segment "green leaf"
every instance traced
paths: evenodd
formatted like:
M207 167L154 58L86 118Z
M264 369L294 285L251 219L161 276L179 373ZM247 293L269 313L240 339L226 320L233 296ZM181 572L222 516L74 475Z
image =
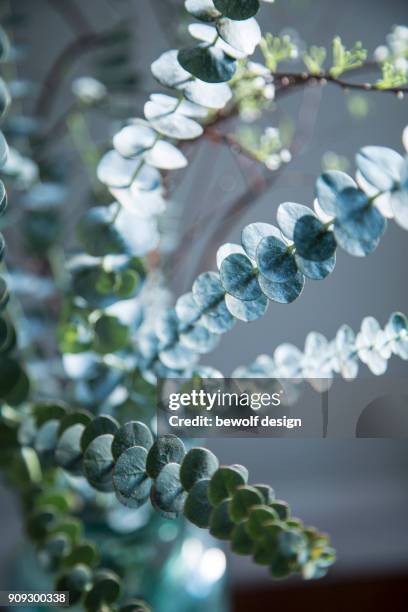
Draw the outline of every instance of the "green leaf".
M81 446L82 452L85 452L91 442L99 436L106 434L116 435L119 428L119 424L117 420L108 415L100 415L102 416L95 417L87 424L81 438Z
M84 602L85 608L91 612L102 609L99 607L105 603L109 604L115 602L118 598L120 594L120 579L115 573L109 570L101 569L96 572L93 577L93 585L90 591L86 595Z
M258 11L260 6L259 4L259 0L214 0L214 6L224 15L234 20L246 20L255 15Z
M152 612L152 609L143 601L139 599L134 599L124 604L119 610L119 612Z
M216 538L222 540L229 540L235 525L231 520L229 508L230 504L230 500L225 500L219 505L213 509L210 518L210 533Z
M137 507L143 504L148 498L151 486L151 482L146 473L146 465L147 453L146 449L141 446L132 446L124 451L116 461L113 473L113 484L121 502L132 507Z
M79 602L83 595L88 589L91 584L92 578L92 573L89 567L83 564L77 564L70 570L62 575L56 583L56 591L65 591L69 592L70 601L70 605L73 605Z
M90 443L85 452L83 458L83 468L85 476L93 487L100 491L107 492L113 490L112 477L113 465L113 459L111 449L113 438L112 434L104 434L96 438Z
M182 462L180 472L180 479L184 488L188 491L192 488L194 484L200 480L210 478L217 469L219 464L216 456L209 450L199 447L188 451Z
M66 428L59 437L55 451L55 458L58 465L75 474L81 474L82 461L81 438L85 428L83 424L79 423Z
M223 40L234 48L246 55L252 55L254 52L261 39L261 30L256 20L252 18L244 21L236 21L226 18L218 19L216 25L218 33Z
M169 463L175 463L180 464L185 456L185 447L182 441L177 437L171 434L166 434L158 438L150 449L148 453L146 464L146 470L149 476L154 479L157 478L162 469Z
M129 448L135 446L139 446L144 448L148 451L150 450L153 444L153 437L151 431L144 423L137 421L130 421L120 427L114 436L114 439L112 445L112 453L115 460L119 458L121 454ZM174 458L170 460L174 462Z
M208 528L210 524L210 517L212 510L212 506L209 500L209 489L210 479L202 479L195 483L188 493L184 508L184 514L189 521L201 528Z
M29 392L29 381L25 372L22 368L19 362L15 359L3 356L0 356L0 369L1 373L0 386L0 399L13 406L21 404L27 397ZM0 277L0 311L1 307L2 280Z
M126 248L126 244L117 228L114 224L115 212L115 207L93 207L85 213L79 222L78 227L78 238L87 253L94 256L101 257L106 255L125 254L129 252Z
M236 61L230 57L226 55L222 49L202 43L197 46L179 51L178 56L178 60L182 67L196 77L207 83L221 83L231 80L236 70Z
M237 554L244 555L248 555L252 554L254 547L254 542L248 534L246 527L247 521L244 521L239 524L235 526L232 532L231 537L231 550Z
M151 490L151 500L154 507L166 518L175 518L181 514L185 503L186 495L180 480L180 465L176 463L169 463L162 468Z
M256 488L246 485L241 485L234 491L230 505L230 515L232 520L237 523L248 518L250 508L255 505L263 504L263 498L261 493Z
M85 427L90 423L92 419L92 415L87 411L82 410L78 410L64 415L60 419L60 423L58 433L59 436L61 436L65 430L72 426L72 425L81 424Z
M222 503L226 499L230 498L238 486L246 484L248 479L248 471L244 466L238 465L232 465L230 466L220 466L211 477L208 494L211 503L216 506Z
M120 320L114 316L104 314L98 318L95 324L94 329L95 336L93 346L95 351L102 354L113 353L124 349L127 345L129 341L129 330L128 326L120 322Z
M279 516L277 511L270 507L265 505L255 505L250 508L248 515L248 519L245 524L246 525L246 529L249 535L253 540L257 540L263 538L264 528L264 524L273 522L275 520L279 520Z
M290 515L290 510L289 505L285 502L281 500L274 500L270 505L271 508L276 511L279 517L279 519L283 521L288 519Z
M63 565L65 568L69 568L78 564L84 564L90 567L95 566L99 561L99 554L94 544L90 542L83 542L76 545L70 553L63 561Z

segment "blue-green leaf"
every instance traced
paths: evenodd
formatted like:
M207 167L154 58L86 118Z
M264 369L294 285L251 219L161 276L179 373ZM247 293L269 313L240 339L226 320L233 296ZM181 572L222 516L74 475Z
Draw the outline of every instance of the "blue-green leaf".
M224 15L234 20L245 20L255 15L259 9L259 0L214 0L215 7Z
M267 236L261 240L258 246L256 254L256 260L260 273L269 280L275 282L286 282L297 274L297 267L294 255L285 243L274 236Z
M240 254L232 254L225 258L222 263L220 271L220 275L222 283L226 291L235 297L239 299L252 301L257 299L261 295L261 291L258 282L255 271L250 259L244 255Z
M179 51L178 60L183 68L199 79L208 83L221 83L231 80L234 75L236 68L236 61L232 58L226 55L221 48L202 43L196 46Z
M261 289L269 299L280 303L287 304L292 302L299 297L304 287L305 279L302 273L298 272L298 274L286 282L279 282L279 283L270 281L261 274L258 275L258 279Z

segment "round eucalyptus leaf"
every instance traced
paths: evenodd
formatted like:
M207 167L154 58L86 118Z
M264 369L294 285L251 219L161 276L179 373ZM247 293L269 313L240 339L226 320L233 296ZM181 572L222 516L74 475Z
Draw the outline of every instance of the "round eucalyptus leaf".
M222 283L226 291L235 297L239 299L251 301L258 299L261 293L254 267L249 258L241 254L232 254L223 260L220 271L220 275Z
M113 484L123 504L135 507L135 503L141 505L146 501L149 496L152 480L146 475L146 466L147 452L145 448L141 446L132 446L123 451L115 463L113 474Z
M385 147L371 146L366 146L359 151L356 157L356 162L358 169L366 181L371 185L380 191L390 191L399 183L401 170L404 162L403 157L398 153L391 149Z
M133 195L140 192L142 193L143 197L146 195L144 192L154 192L161 188L162 182L160 172L155 168L145 163L137 170L136 174L133 178L131 185L131 190Z
M204 309L212 308L217 306L224 300L225 290L221 282L219 274L214 272L206 272L199 275L193 283L192 292L195 300L200 307Z
M84 605L87 610L99 610L103 609L104 604L110 604L116 601L120 594L120 579L115 573L109 570L102 569L95 572L93 579L93 586L86 594L84 602Z
M236 67L236 61L232 58L226 55L221 48L202 43L197 46L181 50L178 54L178 60L182 67L194 76L203 81L209 83L221 83L231 80L235 73Z
M246 523L246 530L253 540L262 539L264 532L264 525L279 520L279 515L274 509L266 505L255 505L250 508L248 515L248 519Z
M334 232L337 243L345 250L352 255L357 256L364 256L372 252L377 246L381 237L385 230L387 222L375 206L373 206L368 197L364 192L354 188L346 188L341 193L337 201L337 214L334 226Z
M115 211L110 207L93 207L85 213L78 224L78 237L86 252L94 256L103 256L112 254L127 254L126 244L115 226L113 222Z
M58 465L75 474L80 474L81 472L82 452L80 444L82 434L85 428L83 424L78 423L67 428L59 437L55 451L55 458Z
M94 350L98 353L104 354L117 352L125 348L129 341L129 330L128 326L120 322L119 319L113 316L105 314L98 318L94 326L94 332L95 336L93 344Z
M300 204L290 202L286 202L279 205L277 212L277 220L280 228L285 237L292 241L294 240L294 233L296 225L299 219L305 216L313 215L313 211L308 207Z
M10 50L10 42L6 32L1 26L0 29L0 61L2 62L6 60L9 56Z
M336 202L341 192L345 189L351 187L356 187L356 183L350 176L343 172L335 170L321 174L316 182L316 194L320 205L323 211L331 217L336 217Z
M79 602L83 595L89 588L92 583L92 573L89 567L83 564L77 564L59 578L56 584L56 590L63 592L69 592L69 597L70 605L73 605Z
M195 322L199 319L202 313L202 309L197 303L194 298L193 293L190 292L179 297L176 303L175 307L175 311L179 320L186 325L190 325Z
M235 253L246 254L242 246L237 244L230 243L226 243L220 246L218 250L216 255L216 259L218 270L220 268L224 259L228 256Z
M5 212L8 203L6 190L3 181L0 180L0 216Z
M185 83L191 78L190 73L183 69L177 58L178 54L178 50L169 50L161 55L159 58L152 63L151 68L152 73L159 83L170 88L177 87Z
M213 0L185 0L185 7L188 12L196 18L202 21L207 22L211 22L220 17L222 13L216 9L214 5Z
M2 260L4 255L5 247L6 245L5 240L2 234L0 234L0 263Z
M178 112L185 116L193 118L205 119L208 115L208 111L205 107L183 99L160 93L156 93L150 95L150 100L155 103L158 104L167 109L168 112Z
M271 486L263 484L254 484L253 486L260 492L263 498L263 500L265 504L269 504L275 501L276 497L275 493Z
M183 512L186 518L195 525L201 528L208 528L210 524L210 516L213 509L208 497L208 491L210 480L208 479L202 479L194 484L187 496L185 503Z
M0 168L2 168L5 164L8 158L9 154L9 148L6 140L2 132L0 132Z
M268 300L265 295L261 293L257 299L252 301L244 301L236 298L231 295L227 294L225 298L225 302L228 309L231 314L238 319L247 322L253 321L264 315L268 306Z
M211 478L208 493L209 501L215 506L217 506L227 499L230 498L238 486L247 484L248 477L248 471L244 466L238 465L233 465L229 466L220 466L214 473Z
M102 415L93 418L86 426L83 432L80 443L82 452L85 452L91 442L99 436L106 434L116 435L119 428L119 423L113 417L106 415Z
M159 356L160 361L168 368L175 370L182 370L187 368L194 364L198 361L198 354L179 342L178 341L175 345L160 351Z
M254 18L238 21L226 18L221 18L216 22L217 32L223 40L234 48L246 55L252 55L254 52L262 37L261 30L257 22Z
M0 78L0 117L4 115L6 112L11 102L11 99L9 91L3 79Z
M395 220L403 229L408 230L408 186L406 189L402 189L394 191L390 194L390 201Z
M254 542L247 532L246 527L246 522L248 521L244 521L235 526L231 534L231 550L237 554L244 555L248 555L252 554L254 547Z
M200 480L210 478L217 469L219 464L216 456L212 452L205 448L197 447L188 451L182 462L180 470L180 479L184 488L188 491L192 488L194 484Z
M177 140L194 139L202 135L203 129L201 125L194 120L184 115L180 112L175 111L173 112L169 111L167 106L149 100L144 107L144 113L146 118L153 127L160 133L164 135Z
M102 492L112 491L113 488L112 481L113 459L111 450L113 438L112 434L104 434L92 440L85 452L83 458L83 467L84 473L87 479L94 488Z
M290 511L289 507L287 503L281 500L274 500L270 505L270 507L274 509L277 513L279 517L279 519L283 521L287 520L290 516Z
M216 28L210 25L193 23L189 25L188 30L192 37L203 42L212 43L216 40L215 45L221 48L226 54L235 59L242 59L246 57L245 53L235 48L228 44L221 38L219 36Z
M0 401L2 400L12 406L20 405L22 402L26 400L29 393L30 385L27 375L18 361L14 358L0 355L0 370L1 374L0 383Z
M232 99L232 92L229 86L225 83L220 83L210 84L197 79L195 80L191 80L181 87L180 88L187 99L199 105L202 105L210 109L219 110L225 107L225 105Z
M201 354L204 354L214 349L219 340L219 335L212 333L205 327L201 325L195 325L180 333L180 343L192 350Z
M256 252L259 244L264 237L273 236L278 239L282 238L281 234L278 228L270 224L264 223L252 223L243 228L241 239L242 245L246 253L252 260L256 260Z
M142 600L138 599L132 599L123 605L119 610L119 612L152 612L152 610L148 604Z
M287 282L278 283L270 281L260 273L258 276L258 280L262 291L270 300L285 304L291 303L298 298L303 290L305 281L304 275L298 271L298 274Z
M83 410L79 410L62 415L59 421L58 437L64 433L64 431L73 425L82 424L85 428L92 420L92 415L88 412Z
M295 257L296 261L299 271L307 277L313 280L321 280L325 278L332 273L335 267L336 263L336 254L324 261L313 261L303 258L296 254Z
M293 239L296 247L296 252L302 257L314 261L322 262L327 260L334 255L337 245L332 231L327 230L320 220L313 215L306 215L298 219L295 226Z
M140 167L143 162L139 159L130 159L122 157L116 150L107 151L98 164L97 173L98 179L103 183L111 187L123 188L130 185L136 172Z
M154 145L158 134L147 124L131 124L122 128L113 138L113 144L117 152L124 157L136 157L143 153Z
M236 524L248 518L250 508L255 505L263 504L263 498L261 493L256 488L246 485L240 485L235 490L232 496L229 510L231 518Z
M185 455L185 447L183 442L178 437L171 434L165 434L157 439L149 450L146 463L146 471L149 476L154 479L158 476L162 469L169 463L175 463L180 464Z
M286 282L295 276L298 271L294 255L285 243L274 236L266 236L259 243L256 253L256 260L260 273L269 280L275 282Z
M155 322L154 329L156 335L160 342L160 345L165 348L177 342L178 337L179 323L175 310L171 308L166 310L159 316Z
M67 413L67 407L64 403L60 402L47 402L45 401L40 403L34 404L32 408L32 413L35 419L38 428L40 427L48 421L51 420L59 420L63 418Z
M0 276L0 312L2 312L5 308L6 307L9 300L9 291L5 280Z
M125 450L134 446L142 447L149 451L153 444L153 437L151 431L144 423L137 421L130 421L121 426L114 436L114 439L112 445L112 453L115 460L119 458Z
M64 559L64 567L68 568L80 563L84 564L91 567L95 566L99 560L99 555L95 545L89 542L82 542L82 543L75 545L73 549L69 555Z
M175 518L182 513L186 497L186 494L183 489L180 479L180 465L177 463L169 463L162 468L158 475L151 490L151 499L153 506L163 513L166 518Z
M45 455L49 454L53 452L57 444L57 433L59 425L59 421L55 419L52 419L43 424L38 430L36 436L34 445L35 449L38 454Z
M246 20L255 15L258 11L260 6L259 4L259 0L214 0L214 6L225 16L233 20Z
M147 163L159 169L166 170L174 170L186 167L188 163L187 159L181 151L173 145L165 141L161 140L161 141L156 142L152 148L143 155Z
M199 322L206 327L211 332L217 334L222 334L230 330L236 324L236 320L229 311L226 304L226 295L223 300L216 305L206 309Z
M231 519L229 510L230 506L230 500L225 500L212 510L210 517L210 532L213 537L222 540L229 540L235 525Z

